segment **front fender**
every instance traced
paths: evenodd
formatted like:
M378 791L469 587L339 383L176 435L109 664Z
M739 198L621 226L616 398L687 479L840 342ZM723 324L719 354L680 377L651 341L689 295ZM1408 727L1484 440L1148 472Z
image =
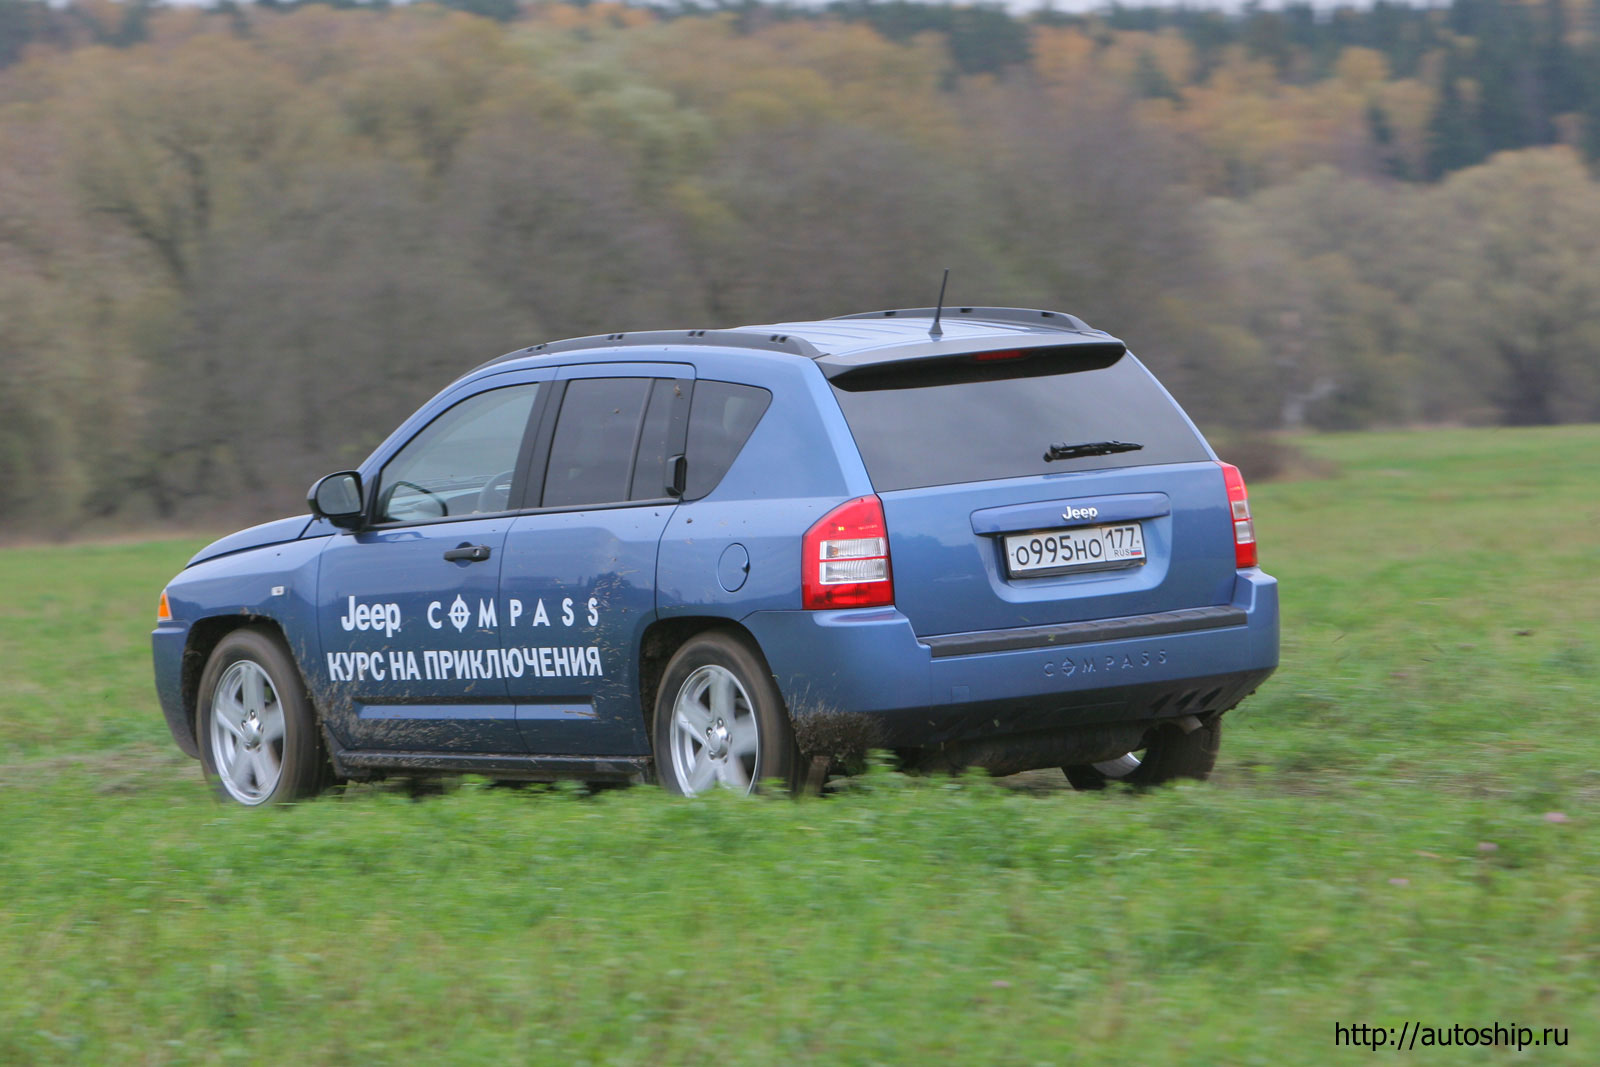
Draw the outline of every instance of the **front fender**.
M321 651L314 610L320 558L327 537L278 543L212 558L188 567L165 588L172 619L161 623L151 635L157 693L170 729L180 748L191 756L199 756L198 741L194 733L194 688L211 648L224 634L238 626L267 621L277 626L297 664L315 662Z

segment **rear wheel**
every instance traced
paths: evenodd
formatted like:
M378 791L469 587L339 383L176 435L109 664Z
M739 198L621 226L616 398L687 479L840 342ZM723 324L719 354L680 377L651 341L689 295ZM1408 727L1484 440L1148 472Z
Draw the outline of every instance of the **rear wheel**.
M1146 748L1107 761L1063 767L1063 771L1072 786L1080 790L1097 790L1114 781L1134 785L1154 785L1180 778L1205 780L1214 767L1221 740L1221 720L1214 720L1186 733L1176 724L1166 723L1156 728Z
M747 641L731 633L713 631L692 638L675 653L661 679L654 714L654 748L658 778L668 790L681 795L696 795L718 786L744 793L752 792L760 781L776 778L792 791L797 783L798 759L786 708L761 655Z
M320 791L327 778L312 705L291 656L276 636L254 627L232 631L219 642L209 658L199 686L198 728L204 769L223 797L250 807L303 798Z

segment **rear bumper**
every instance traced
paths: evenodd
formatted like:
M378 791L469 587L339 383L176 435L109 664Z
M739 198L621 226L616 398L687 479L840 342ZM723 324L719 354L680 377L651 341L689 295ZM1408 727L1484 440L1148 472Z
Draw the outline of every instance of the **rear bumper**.
M1277 667L1279 623L1276 580L1254 568L1239 572L1230 605L1111 620L942 636L919 641L905 617L891 608L822 612L759 612L744 621L761 646L791 713L803 749L813 734L858 733L866 747L927 748L1000 736L1080 729L1226 711L1255 689Z

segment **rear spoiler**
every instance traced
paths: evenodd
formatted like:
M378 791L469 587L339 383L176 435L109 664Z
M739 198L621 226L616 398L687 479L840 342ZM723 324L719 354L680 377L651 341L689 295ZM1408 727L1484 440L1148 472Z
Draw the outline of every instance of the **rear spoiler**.
M1041 376L1110 367L1127 352L1125 343L1105 334L1073 341L1057 336L1016 336L1003 338L935 340L920 344L854 352L843 355L819 355L814 362L835 387L851 390L902 388L972 381Z

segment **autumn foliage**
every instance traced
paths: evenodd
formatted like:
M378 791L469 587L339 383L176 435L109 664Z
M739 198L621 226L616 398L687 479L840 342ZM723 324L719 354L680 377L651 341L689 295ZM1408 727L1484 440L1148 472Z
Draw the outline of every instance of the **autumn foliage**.
M1128 339L1208 430L1600 420L1600 192L1584 161L1600 146L1600 66L1594 6L1459 0L1450 10L1374 9L1365 23L1173 13L1014 19L996 10L857 4L806 14L756 7L703 15L594 3L172 8L83 0L65 8L0 0L0 530L69 529L88 523L282 511L317 473L355 463L416 403L481 359L543 339L648 327L726 326L929 303L947 265L953 302L1062 308Z

